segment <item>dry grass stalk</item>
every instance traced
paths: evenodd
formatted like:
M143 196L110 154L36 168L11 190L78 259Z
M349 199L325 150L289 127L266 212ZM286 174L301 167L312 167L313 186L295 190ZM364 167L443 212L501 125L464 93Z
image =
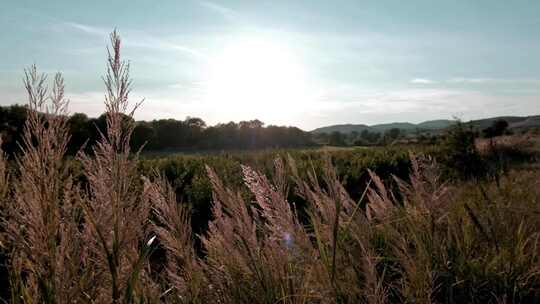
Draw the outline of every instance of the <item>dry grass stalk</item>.
M89 255L93 256L95 271L100 274L99 280L103 289L99 291L99 299L106 301L110 300L114 303L125 302L135 294L142 295L147 287L143 283L148 280L142 264L145 257L143 246L150 237L147 231L150 206L148 188L141 187L141 181L137 169L138 154L130 155L129 140L134 127L123 118L129 107L129 97L131 81L129 77L129 65L120 59L120 37L114 31L111 35L112 51L109 51L107 74L104 79L106 88L107 129L93 149L93 156L81 153L77 156L82 165L88 184L88 192L83 201L86 221L84 232L89 243ZM127 115L132 118L137 103Z
M394 176L399 192L399 200L387 188L378 176L369 171L376 189L370 189L368 194L367 217L376 223L377 227L387 236L391 250L399 263L399 268L402 275L401 284L401 293L405 301L410 300L421 303L432 303L436 287L433 265L433 261L438 253L435 249L438 241L437 227L446 225L443 221L448 211L449 193L448 187L441 182L437 164L430 157L411 155L411 172L408 183Z
M203 303L209 298L205 295L207 283L199 259L195 253L192 235L189 209L177 203L175 192L164 178L158 177L156 181L152 183L147 180L145 182L145 187L149 188L150 200L156 218L152 226L160 243L166 249L166 259L165 270L166 282L162 297L168 299L168 301L181 303L185 301L191 303Z
M11 269L12 287L25 296L22 301L32 301L64 303L69 295L76 292L77 286L68 281L77 277L73 269L80 260L75 244L80 243L74 234L69 233L67 228L71 224L64 220L74 204L75 189L63 159L69 139L67 124L67 101L64 97L64 82L60 73L55 76L50 95L46 86L46 76L38 74L36 67L32 66L25 74L24 82L28 97L28 110L21 148L21 153L16 160L18 170L13 189L13 201L6 202L3 222L7 241L11 250Z
M262 258L261 245L257 237L257 226L252 216L257 216L256 211L248 207L240 195L226 188L214 172L208 168L208 172L214 191L213 221L209 223L208 234L202 240L208 255L207 262L205 266L209 278L211 278L212 289L218 299L229 301L240 298L242 294L249 295L251 291L260 290L257 294L261 295L267 292L266 285L266 273L262 272L260 267ZM256 302L256 299L243 298L244 301L252 300Z
M4 152L1 147L2 145L2 139L0 135L0 205L3 205L4 200L8 194L9 188L10 176L8 170L6 156Z

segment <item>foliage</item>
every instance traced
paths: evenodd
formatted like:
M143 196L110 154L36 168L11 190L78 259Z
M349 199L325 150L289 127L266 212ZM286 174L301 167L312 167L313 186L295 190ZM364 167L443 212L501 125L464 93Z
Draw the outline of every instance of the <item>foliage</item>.
M500 119L494 121L491 126L482 130L484 137L489 138L490 138L503 135L507 130L509 125L507 121L502 119Z
M125 119L135 124L130 144L135 149L139 149L144 146L146 150L160 151L167 150L180 150L191 151L198 150L249 149L307 147L314 145L310 134L295 127L290 127L269 125L265 127L263 123L257 120L226 123L208 127L202 119L189 117L184 120L166 119L136 122L130 117L124 114ZM88 118L85 114L76 113L68 117L68 125L71 136L67 151L68 155L74 155L84 146L86 152L92 152L92 147L100 140L100 134L106 131L106 112L97 118ZM25 107L17 105L5 107L0 107L0 133L3 140L3 149L9 156L19 151L16 143L21 141L21 136L27 111Z
M476 178L484 176L487 174L485 163L478 152L475 145L475 139L477 136L472 128L468 128L458 120L455 125L449 130L442 145L441 161L446 167L448 175L459 178Z
M344 146L345 144L345 135L337 131L335 131L331 133L328 138L328 144L334 146Z
M399 138L401 134L401 130L398 128L391 128L384 133L384 137L388 139L386 140L394 140Z

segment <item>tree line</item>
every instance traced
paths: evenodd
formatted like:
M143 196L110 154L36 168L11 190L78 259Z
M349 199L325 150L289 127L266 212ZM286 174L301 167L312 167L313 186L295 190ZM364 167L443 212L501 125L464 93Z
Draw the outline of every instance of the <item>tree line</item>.
M365 130L360 132L354 131L348 134L337 132L313 134L304 131L296 127L291 127L271 125L265 126L263 122L256 120L222 123L209 127L203 119L194 117L188 117L183 120L169 119L162 119L150 121L135 121L126 115L124 118L134 125L134 131L131 140L131 147L139 150L142 146L146 150L156 151L171 150L218 150L278 148L293 148L317 145L346 146L360 146L385 145L406 136L406 131L394 128L381 132ZM106 127L105 113L96 118L92 118L82 113L74 113L68 119L71 137L68 147L68 154L73 155L83 146L89 151L99 138L101 133ZM27 107L19 105L0 106L0 132L3 150L9 155L19 150L18 144L21 140L22 133L27 114ZM497 120L489 127L478 131L476 136L493 137L508 133L508 123L503 120ZM420 142L434 142L436 135L416 134L415 138Z
M329 133L319 133L313 134L313 140L317 143L322 145L339 146L382 146L390 144L398 140L408 140L415 143L434 144L443 137L448 135L451 128L443 130L424 130L418 129L413 131L396 128L391 128L383 132L366 130L359 131L354 131L347 133L343 133L338 131L334 131ZM512 134L512 130L509 129L509 123L503 119L496 119L487 128L481 128L477 127L471 122L465 124L470 128L472 133L475 138L481 137L486 138L491 138L499 136Z
M131 141L131 147L136 150L142 147L146 150L158 151L163 150L206 150L239 149L286 148L304 147L314 145L311 134L296 127L271 125L265 126L263 122L256 120L222 123L209 127L203 119L194 117L188 117L184 120L168 119L162 119L150 121L135 121L126 115L124 119L135 125ZM68 154L73 155L83 146L89 150L95 144L106 127L106 118L105 114L93 119L82 113L74 113L68 119L71 137L68 147ZM2 147L9 156L18 150L18 141L20 143L28 108L18 105L0 107L0 132L2 139Z
M317 143L330 145L333 146L362 146L385 145L397 139L404 137L405 133L404 131L398 128L392 128L384 132L370 131L366 129L359 132L357 131L353 131L349 133L343 133L338 131L334 131L329 133L318 133L314 135L314 139Z

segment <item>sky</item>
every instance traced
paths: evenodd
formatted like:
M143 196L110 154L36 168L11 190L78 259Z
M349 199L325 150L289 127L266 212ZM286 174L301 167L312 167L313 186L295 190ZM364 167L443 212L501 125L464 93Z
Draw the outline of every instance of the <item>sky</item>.
M459 118L465 120L502 115L540 115L540 1L457 0L449 1L420 0L336 1L303 0L243 1L170 0L90 1L55 0L46 1L2 0L0 22L0 105L26 103L22 79L25 68L35 63L40 71L51 75L59 71L64 74L71 112L82 112L95 117L103 112L105 60L109 33L116 28L123 39L123 58L130 61L133 81L132 102L145 99L134 118L148 120L166 118L183 119L188 116L202 118L209 124L258 118L267 124L294 125L306 130L332 124L354 123L371 124L400 121L419 122L427 120Z

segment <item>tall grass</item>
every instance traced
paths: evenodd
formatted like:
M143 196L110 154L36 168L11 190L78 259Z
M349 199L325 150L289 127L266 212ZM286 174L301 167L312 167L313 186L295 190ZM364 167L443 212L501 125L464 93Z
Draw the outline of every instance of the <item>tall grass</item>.
M149 281L144 266L148 255L145 240L150 239L148 218L150 210L148 186L140 187L141 179L137 172L137 153L130 154L129 142L134 126L123 119L123 113L132 116L138 104L130 110L129 97L131 81L129 77L129 64L120 60L120 48L121 40L114 31L111 35L111 49L108 55L107 74L104 78L106 89L105 99L107 128L93 150L93 156L81 152L78 156L87 182L87 191L81 203L85 219L84 233L88 234L88 255L92 256L92 271L99 273L98 277L103 286L97 293L102 300L111 299L113 303L128 302L136 295L142 296L146 293L152 294L152 284L145 284L145 280Z
M260 172L247 165L238 168L243 189L225 183L210 165L205 168L212 191L211 218L205 230L194 231L191 224L192 210L179 201L177 191L166 181L166 172L142 176L138 168L138 152L130 151L129 140L134 127L122 115L132 116L138 105L129 103L131 84L128 64L120 59L120 37L113 32L105 82L106 91L107 128L90 155L79 151L76 160L83 170L76 179L64 156L69 138L66 125L67 101L64 97L64 83L61 75L55 76L50 94L45 79L34 66L26 72L25 84L28 94L28 118L15 171L8 170L7 161L0 152L1 243L8 260L10 303L536 303L540 302L540 173L532 169L510 170L495 181L445 181L441 175L441 168L432 157L421 155L410 155L409 175L387 179L370 170L358 186L354 200L330 159L315 167L306 162L298 165L294 157L274 160L272 172ZM337 167L351 165L346 161Z
M66 118L68 101L64 98L64 82L60 73L55 76L50 95L47 88L46 76L39 74L34 66L26 72L25 85L28 95L28 118L25 126L20 156L16 160L17 171L11 180L11 191L3 201L2 225L5 244L9 251L9 262L11 301L15 303L43 303L94 302L131 303L134 297L151 298L154 294L154 285L148 277L146 269L150 245L146 241L150 238L149 225L150 197L148 181L144 187L137 172L137 156L130 153L128 143L133 127L122 122L122 116L129 109L128 96L130 89L129 66L120 59L120 38L114 31L111 35L111 50L109 54L107 74L104 78L106 87L107 131L102 135L91 156L80 151L78 157L84 172L84 182L75 182L64 159L69 136ZM2 194L6 193L4 183L5 160L1 159L2 177Z

